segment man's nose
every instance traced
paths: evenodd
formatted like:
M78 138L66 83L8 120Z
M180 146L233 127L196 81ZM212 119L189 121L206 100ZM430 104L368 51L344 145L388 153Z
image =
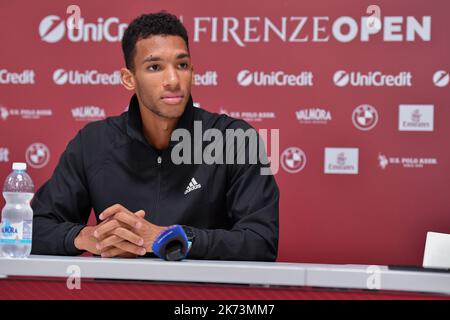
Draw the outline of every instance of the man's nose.
M172 67L166 68L164 75L163 86L166 88L170 89L174 89L178 88L179 84L179 77L177 71Z

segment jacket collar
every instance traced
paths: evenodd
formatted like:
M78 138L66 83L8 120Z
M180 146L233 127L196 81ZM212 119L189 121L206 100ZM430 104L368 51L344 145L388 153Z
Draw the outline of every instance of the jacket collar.
M136 94L134 94L130 101L128 110L127 133L131 138L138 140L145 144L150 145L143 134L142 121L138 100ZM186 129L193 134L194 109L192 96L190 96L185 109L177 124L176 129L181 128ZM170 146L174 145L171 141Z

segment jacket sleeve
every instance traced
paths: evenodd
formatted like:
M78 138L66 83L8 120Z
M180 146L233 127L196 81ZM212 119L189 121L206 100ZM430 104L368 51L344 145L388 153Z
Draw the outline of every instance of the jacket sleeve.
M278 253L279 207L279 190L273 175L261 175L261 167L268 167L258 160L256 164L249 163L249 144L237 146L236 158L241 152L246 151L246 164L232 164L227 166L227 182L226 205L234 223L230 230L220 229L206 229L192 228L195 234L195 239L188 254L188 258L203 259L240 260L275 261ZM267 164L266 155L263 151L263 156ZM255 130L245 123L245 127Z
M81 137L80 131L75 138L69 142L66 149L61 156L58 164L51 177L36 193L31 204L33 211L32 254L61 255L77 255L83 253L74 246L74 239L86 224L88 220L91 208L90 199L88 191L83 163Z

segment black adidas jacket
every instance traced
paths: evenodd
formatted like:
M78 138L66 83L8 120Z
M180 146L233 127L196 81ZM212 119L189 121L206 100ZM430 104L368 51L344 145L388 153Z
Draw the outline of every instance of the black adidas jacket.
M128 112L86 125L67 146L52 176L36 193L32 201L34 212L32 254L77 255L83 253L74 246L74 239L87 222L92 207L99 223L98 215L109 206L118 203L134 212L143 209L146 213L145 219L157 225L164 226L178 224L192 227L196 236L188 255L192 259L252 260L273 261L277 258L278 243L279 191L273 175L260 175L261 163L253 164L189 164L175 165L171 160L171 151L177 142L171 142L169 148L161 151L152 147L144 137L137 97L132 96ZM186 129L193 134L193 121L201 121L203 130L215 128L225 133L225 129L251 128L246 122L193 107L191 97L176 127Z

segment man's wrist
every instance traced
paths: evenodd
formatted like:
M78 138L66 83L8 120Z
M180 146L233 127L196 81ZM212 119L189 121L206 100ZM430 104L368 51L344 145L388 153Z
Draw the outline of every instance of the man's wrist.
M167 227L165 226L157 226L155 225L156 232L150 236L152 237L149 242L148 247L145 248L147 253L149 253L153 252L152 247L155 240L161 233L167 229Z
M80 250L84 250L83 245L82 247L82 243L81 234L78 234L76 238L75 236L74 243L74 245L76 249Z
M87 226L80 230L80 231L74 240L74 245L76 249L81 250L86 250L85 247L85 235L88 228L93 228L89 226Z

